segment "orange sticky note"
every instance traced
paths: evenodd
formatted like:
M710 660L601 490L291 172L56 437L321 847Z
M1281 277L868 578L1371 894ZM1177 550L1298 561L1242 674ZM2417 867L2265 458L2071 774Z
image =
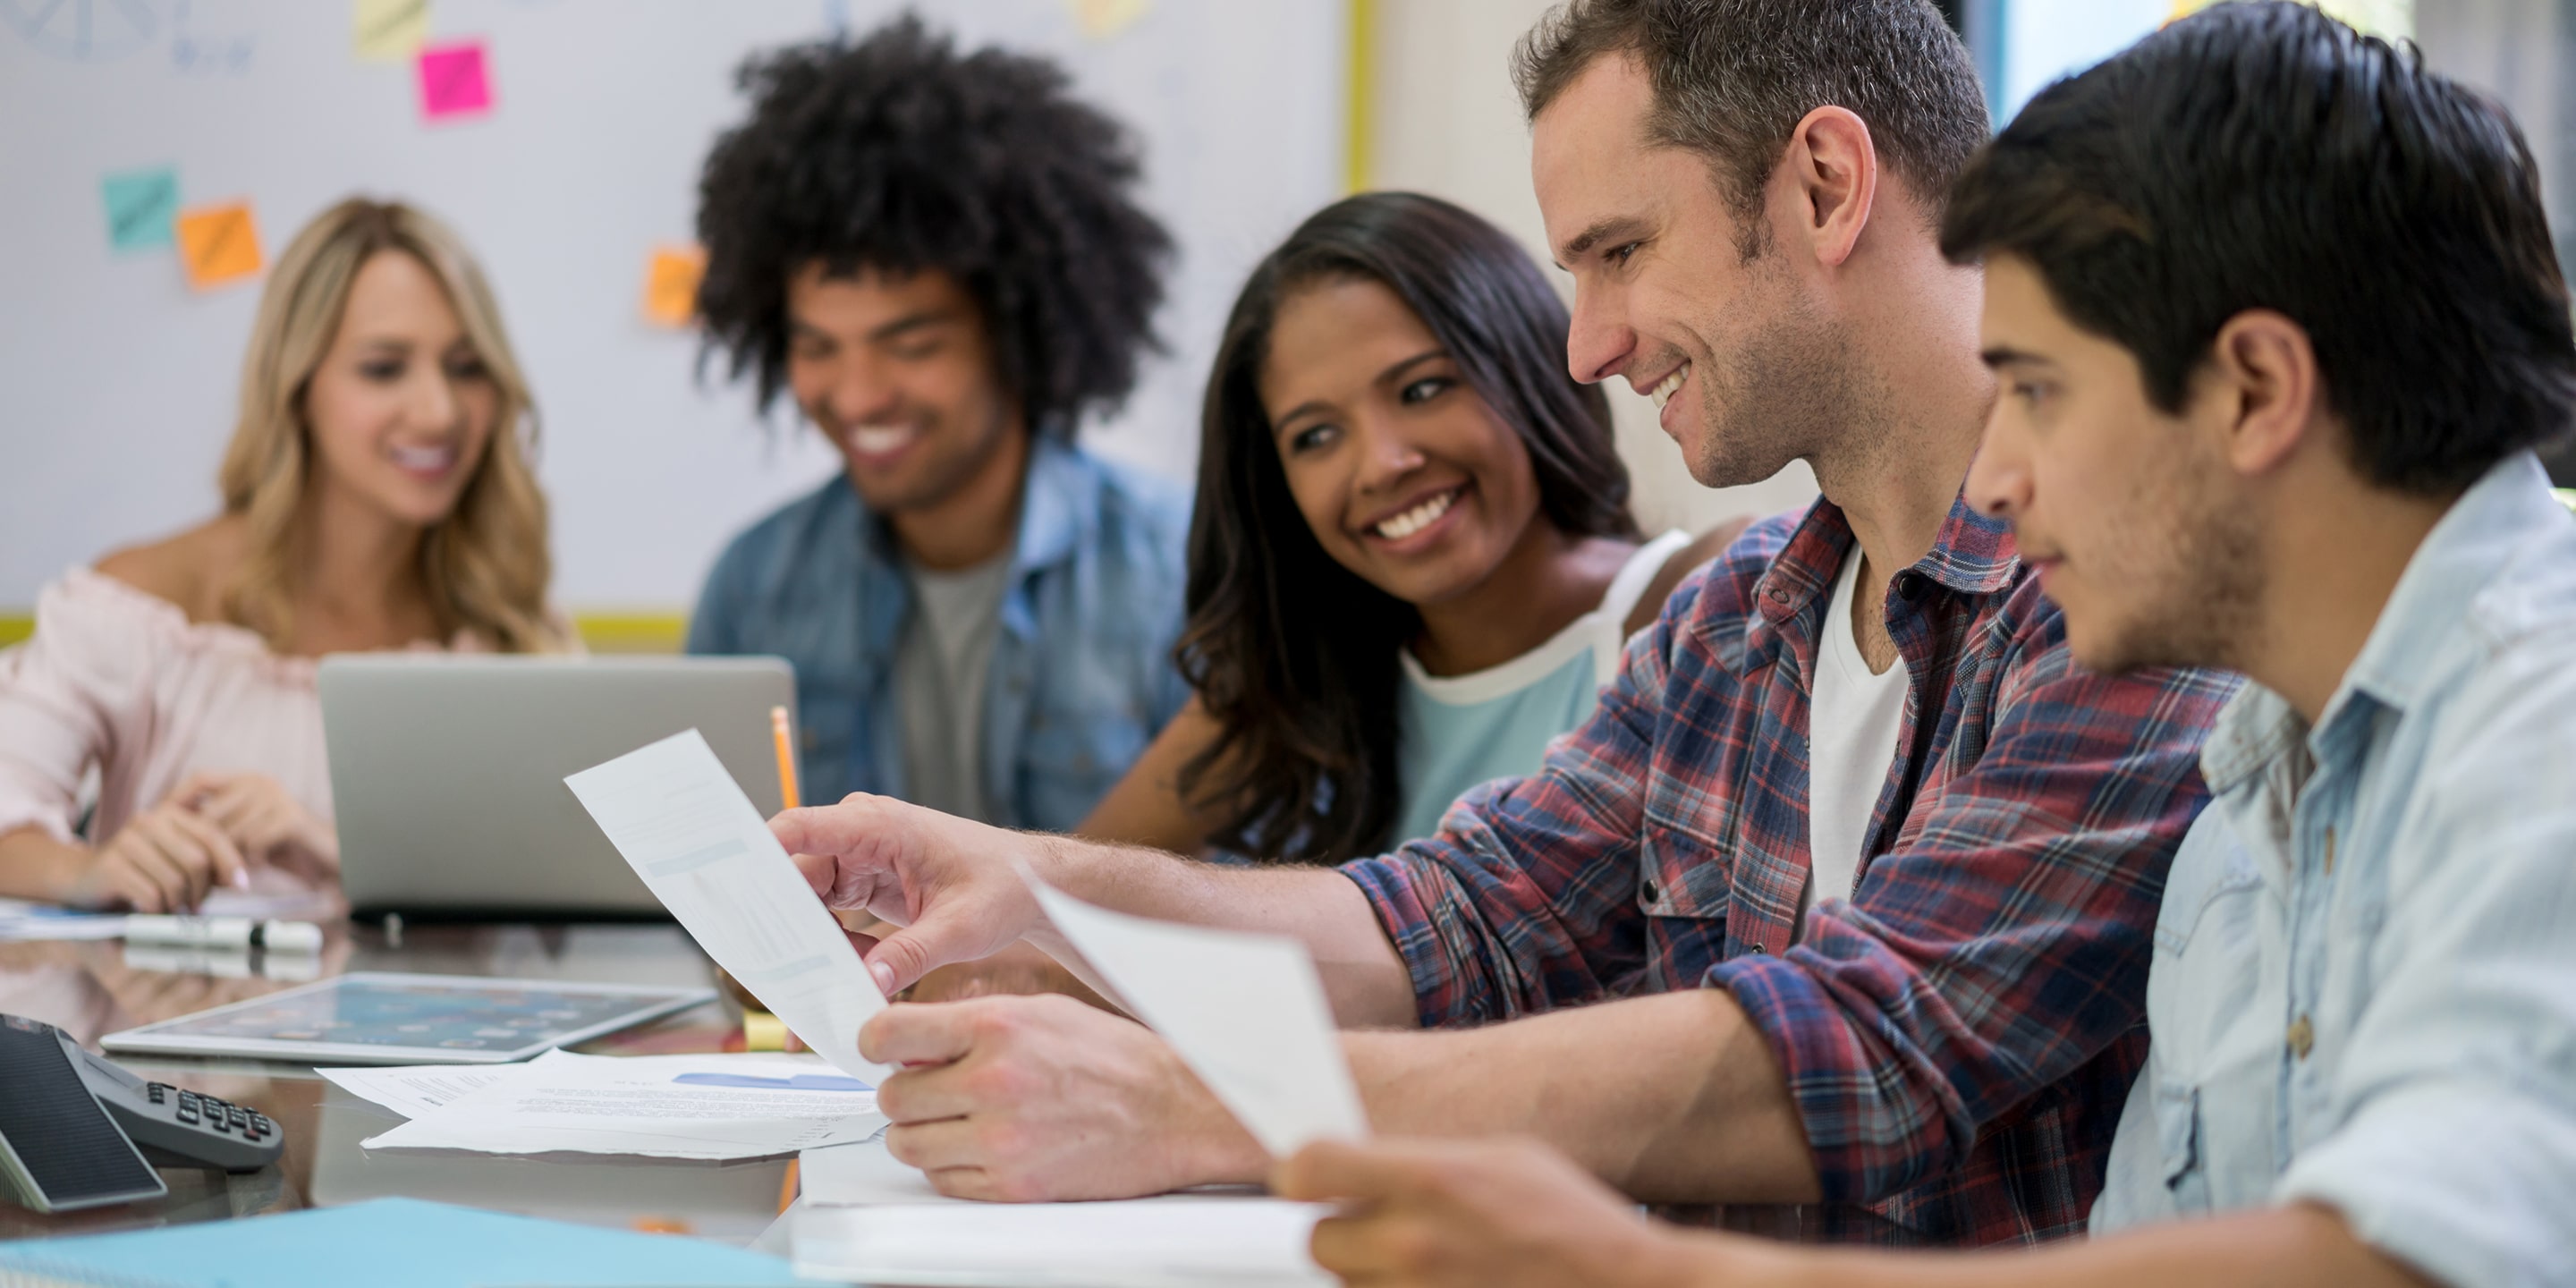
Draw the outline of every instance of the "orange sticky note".
M257 274L264 264L251 205L245 200L181 211L176 221L176 233L188 282L195 290L208 290Z
M648 320L658 325L677 328L687 326L695 315L697 290L704 273L706 260L703 249L695 246L666 246L655 249L650 258L643 302L643 312Z

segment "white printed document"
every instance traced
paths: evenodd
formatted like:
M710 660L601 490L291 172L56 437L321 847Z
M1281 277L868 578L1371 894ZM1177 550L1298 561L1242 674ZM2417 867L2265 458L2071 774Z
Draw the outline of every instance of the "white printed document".
M799 1211L791 1233L795 1271L803 1277L845 1282L993 1288L1150 1288L1222 1284L1248 1288L1321 1288L1336 1282L1310 1259L1308 1245L1314 1223L1332 1207L1264 1198L1177 1196L1151 1200L1034 1204L961 1203L942 1206L825 1207Z
M815 1059L770 1055L585 1056L554 1049L514 1070L514 1074L436 1104L401 1126L361 1142L366 1149L439 1148L502 1154L573 1152L714 1160L756 1158L869 1139L885 1126L872 1087Z
M406 1118L417 1118L473 1091L512 1079L525 1070L524 1064L480 1065L317 1067L313 1072L349 1092Z
M1023 872L1049 918L1117 995L1117 1000L1161 1036L1268 1151L1283 1158L1315 1138L1364 1138L1367 1123L1313 958L1301 942L1284 936L1217 930L1137 917L1084 903Z
M566 783L638 875L702 948L808 1045L841 1070L875 1087L890 1070L859 1058L857 1032L886 1003L843 928L819 900L758 812L694 728L566 778Z

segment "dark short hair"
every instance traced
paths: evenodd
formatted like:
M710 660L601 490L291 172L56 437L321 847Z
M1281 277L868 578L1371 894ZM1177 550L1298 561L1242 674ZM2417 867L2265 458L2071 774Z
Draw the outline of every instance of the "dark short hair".
M1961 177L1946 212L1941 249L1956 263L2004 253L2031 263L2071 322L2132 352L2152 404L2175 413L2223 324L2248 309L2278 310L2307 331L2332 409L2348 429L2355 466L2375 485L2432 494L2466 485L2503 456L2560 432L2576 410L2576 340L2532 158L2517 127L2494 102L2422 67L2420 58L2295 2L2218 5L2168 27L2097 67L2044 89Z
M1424 323L1479 398L1520 438L1531 460L1542 515L1569 536L1636 539L1627 471L1616 453L1609 404L1600 386L1576 383L1563 361L1570 320L1565 305L1521 246L1494 225L1446 201L1411 193L1377 192L1344 199L1310 217L1253 270L1230 315L1207 388L1187 581L1188 620L1175 654L1180 668L1221 730L1220 737L1180 770L1182 795L1222 820L1213 843L1261 858L1336 862L1377 852L1397 838L1399 652L1419 627L1417 610L1341 566L1321 546L1291 495L1258 384L1279 310L1299 289L1341 279L1383 284Z
M1001 381L1039 431L1069 436L1082 416L1114 410L1132 389L1141 352L1158 346L1152 328L1172 240L1132 199L1140 162L1126 132L1114 120L1070 95L1066 74L1051 62L988 48L965 55L908 14L854 44L830 40L754 55L736 75L754 101L750 119L722 135L703 165L697 230L709 258L698 297L708 356L726 355L732 378L755 372L764 409L784 386L787 353L786 284L792 273L819 261L828 273L944 271L975 299L991 337Z
M1966 48L1929 0L1569 0L1553 9L1519 42L1513 72L1526 114L1533 119L1600 55L1639 57L1653 89L1654 107L1647 126L1652 142L1692 149L1709 157L1739 211L1753 211L1798 122L1819 106L1843 106L1864 120L1879 155L1928 207L1935 204L1991 129L1983 93Z

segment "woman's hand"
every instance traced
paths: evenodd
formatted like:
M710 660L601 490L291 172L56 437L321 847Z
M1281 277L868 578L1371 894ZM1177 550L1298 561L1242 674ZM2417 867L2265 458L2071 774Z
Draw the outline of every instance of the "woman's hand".
M222 830L245 856L317 881L336 877L340 865L335 829L311 813L270 776L254 773L202 773L191 776L173 797L190 802L196 813Z
M215 885L248 886L248 863L239 845L222 827L200 815L182 793L176 793L126 823L115 835L93 850L64 895L64 902L88 906L124 904L144 914L193 911Z

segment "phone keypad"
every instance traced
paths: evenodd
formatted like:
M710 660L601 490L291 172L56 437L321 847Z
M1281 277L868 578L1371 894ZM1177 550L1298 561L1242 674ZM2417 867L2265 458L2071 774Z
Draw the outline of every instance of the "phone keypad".
M278 1131L276 1124L258 1112L220 1099L155 1081L146 1086L148 1099L153 1105L174 1104L176 1120L184 1125L201 1126L218 1134L237 1137L252 1143L262 1143Z

